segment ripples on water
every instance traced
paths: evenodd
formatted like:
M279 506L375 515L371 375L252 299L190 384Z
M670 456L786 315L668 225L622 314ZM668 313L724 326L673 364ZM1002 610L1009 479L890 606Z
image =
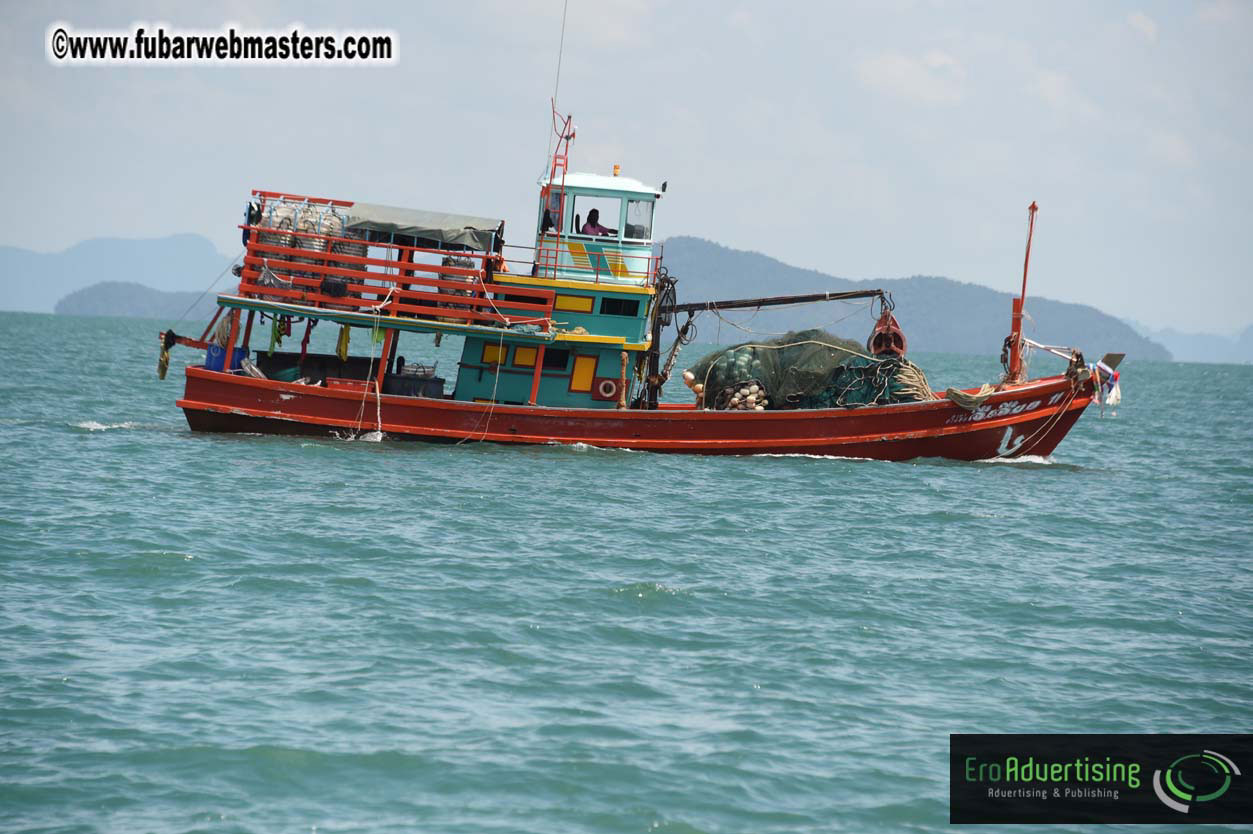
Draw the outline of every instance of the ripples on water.
M176 408L184 350L164 384L155 380L154 324L1 314L0 343L10 371L0 383L0 687L0 826L9 831L650 831L947 830L947 733L1246 731L1251 707L1248 542L1253 494L1253 367L1127 363L1117 418L1089 411L1053 457L992 465L928 461L900 464L787 456L718 459L556 447L529 448L192 435ZM995 360L921 357L936 386L993 378Z

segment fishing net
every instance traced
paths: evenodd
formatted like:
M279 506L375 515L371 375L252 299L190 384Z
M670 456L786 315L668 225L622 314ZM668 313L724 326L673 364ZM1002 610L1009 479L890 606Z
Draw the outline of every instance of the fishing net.
M924 401L935 398L921 369L906 359L894 356L878 355L872 358L854 357L834 370L828 385L816 392L797 398L792 408L817 408L854 407Z
M693 375L690 383L703 397L706 408L749 410L850 407L925 400L933 397L922 370L907 360L891 356L868 357L859 344L818 329L791 332L769 341L741 344L709 354L687 370Z

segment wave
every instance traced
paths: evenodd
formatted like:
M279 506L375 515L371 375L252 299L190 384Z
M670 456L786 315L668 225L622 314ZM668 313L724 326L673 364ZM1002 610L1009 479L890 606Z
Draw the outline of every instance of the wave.
M1051 466L1060 463L1049 456L1025 455L1024 456L1009 458L993 458L976 461L974 463L987 464L1010 464L1023 465L1025 464Z
M639 450L620 447L605 446L603 447L583 442L565 443L557 441L549 441L545 446L560 448L580 453L589 452L614 453L625 453L632 454L639 453L646 450Z
M831 455L808 453L771 453L747 453L738 456L744 457L779 458L797 458L819 460L848 461L856 461L883 462L876 459L849 455Z
M351 430L333 432L333 436L338 440L346 442L365 442L374 443L381 442L386 439L386 434L377 430L371 430L360 433ZM314 445L312 444L300 444L303 445Z
M92 420L69 423L69 427L81 429L93 432L100 431L106 431L120 429L131 429L151 427L134 421L128 421L117 423L102 423Z

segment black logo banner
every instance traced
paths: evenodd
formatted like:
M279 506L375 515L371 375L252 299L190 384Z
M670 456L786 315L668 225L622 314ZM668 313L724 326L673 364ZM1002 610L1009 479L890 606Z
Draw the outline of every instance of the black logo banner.
M1012 734L1008 735L954 734L950 736L950 823L1253 823L1253 735L1207 734L1149 735Z

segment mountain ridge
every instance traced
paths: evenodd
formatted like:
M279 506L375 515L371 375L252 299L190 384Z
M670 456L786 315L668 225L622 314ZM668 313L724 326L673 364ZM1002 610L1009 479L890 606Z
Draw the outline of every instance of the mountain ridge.
M891 293L912 350L989 355L998 353L1009 326L1010 295L980 285L934 276L873 280L849 279L786 264L763 253L736 249L695 237L676 235L663 243L668 270L679 279L679 301L689 301L879 288ZM4 301L7 309L80 315L115 315L177 319L230 263L207 239L194 233L145 240L87 239L60 253L40 253L0 246L0 275L17 279ZM1044 343L1079 346L1091 359L1106 351L1124 352L1135 358L1169 360L1169 351L1131 326L1090 306L1028 296L1027 335ZM838 335L864 341L872 322L867 306L830 303L791 308L773 308L719 319L708 313L700 319L701 340L740 341L813 326L825 326ZM213 313L212 293L197 305L189 316L203 318Z
M211 318L216 307L216 294L199 291L161 291L134 282L116 281L103 281L69 293L54 305L54 313L61 315L104 315L156 319L187 318L194 321Z
M85 240L59 252L41 253L9 246L0 246L0 274L6 279L6 292L3 299L4 309L31 312L53 312L57 302L74 292L101 282L129 282L159 291L201 291L230 264L232 258L222 255L207 238L193 232L147 239L97 238Z
M1153 328L1133 320L1126 320L1128 325L1146 337L1163 345L1170 351L1175 361L1253 363L1253 324L1234 334L1199 333L1182 331L1172 327Z
M1008 330L1012 295L976 284L935 276L866 280L842 278L811 269L790 266L761 253L736 250L698 237L676 237L666 240L664 252L668 271L679 278L678 297L682 301L879 288L891 294L896 305L895 314L908 338L911 350L983 354L998 354ZM1093 359L1105 352L1123 352L1140 359L1171 360L1169 351L1120 320L1087 305L1059 301L1028 294L1026 335L1040 342L1078 347ZM752 318L754 332L778 332L823 324L808 308L762 310ZM851 317L828 327L836 335L865 340L872 320L854 310Z

